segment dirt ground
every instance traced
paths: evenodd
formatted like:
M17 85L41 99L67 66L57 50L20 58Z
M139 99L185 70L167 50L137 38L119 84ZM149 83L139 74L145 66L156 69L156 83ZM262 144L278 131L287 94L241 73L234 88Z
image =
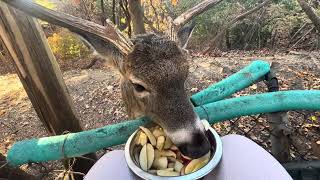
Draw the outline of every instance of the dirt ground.
M199 91L205 88L209 85L217 82L246 66L254 59L261 59L270 62L277 62L279 70L277 74L279 78L281 90L300 89L315 89L320 90L320 52L300 52L293 51L284 53L260 52L250 52L236 51L234 52L222 53L220 57L204 57L194 54L190 62L190 75L187 83L187 87L191 94ZM114 70L106 67L99 63L90 69L85 70L81 69L90 60L77 60L79 61L59 62L62 68L64 79L74 103L76 110L84 129L90 129L120 122L128 119L120 96L120 91L118 82L119 76ZM30 138L35 138L49 136L38 118L16 74L12 73L12 65L8 65L8 62L0 62L0 153L5 154L14 142ZM315 145L308 148L310 154L309 159L320 159L320 113L316 112L313 115L317 118L308 129L310 143ZM266 87L263 83L260 83L234 95L235 96L266 92ZM35 174L42 169L38 168L31 169L27 166L21 167ZM52 163L44 163L48 168L57 166ZM252 138L259 137L260 131L256 131ZM265 149L270 147L270 142L266 142ZM302 121L310 125L310 122ZM294 126L298 128L302 126Z

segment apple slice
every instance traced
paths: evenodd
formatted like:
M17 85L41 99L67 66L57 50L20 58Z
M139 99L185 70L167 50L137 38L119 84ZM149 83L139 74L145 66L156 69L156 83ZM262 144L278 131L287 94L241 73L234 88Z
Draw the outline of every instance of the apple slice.
M176 158L176 155L173 151L169 150L162 150L164 151L159 151L160 155L160 156L165 157L171 157Z
M191 161L190 162L186 167L185 170L185 174L189 174L193 172L196 172L194 171L196 168L200 168L199 169L205 165L206 165L209 160L210 156L210 150L207 154L197 159L194 159Z
M142 147L139 143L139 145L135 146L133 150L133 160L135 161L136 165L140 166L139 157L140 152L141 152Z
M156 140L154 136L150 131L150 130L142 126L140 126L140 128L147 136L149 140L152 145L152 146L156 146Z
M174 151L180 150L176 147L178 146L173 145L169 148Z
M143 146L148 142L148 139L146 134L142 132L141 132L139 136L139 144Z
M181 162L177 161L176 161L174 165L174 170L178 172L181 172L182 167L183 169L183 164Z
M141 131L138 131L133 141L134 143L134 145L139 145L140 143L140 137Z
M161 151L163 149L165 141L165 137L164 136L160 136L157 138L157 142L156 145L157 149Z
M154 153L155 158L157 158L161 157L160 151L157 149L156 150L155 148Z
M205 160L198 163L192 171L193 172L194 172L200 169L206 165L209 161L209 157L208 159L205 159Z
M157 175L157 170L151 169L147 171L149 172L148 173L155 175Z
M170 138L167 136L164 144L164 149L168 149L172 146L172 142Z
M170 157L167 157L169 162L172 162L174 163L178 160L176 158L172 157L168 156Z
M168 161L167 157L160 157L155 159L154 158L153 164L152 166L156 169L166 169L168 165Z
M180 173L181 176L185 175L185 170L186 166L183 166Z
M165 136L165 133L161 130L159 128L155 128L157 129L154 129L152 133L155 137L156 138L158 138L160 136Z
M170 162L172 163L168 163L168 168L174 168L175 164L174 162Z
M152 145L148 143L146 146L147 152L147 169L150 169L153 163L155 154L154 153L154 149Z
M139 159L141 170L142 168L145 172L146 171L148 170L148 166L147 151L147 145L144 145L141 150L140 153Z
M181 174L178 172L167 170L158 170L157 173L158 176L163 176L167 177L172 176L178 176Z

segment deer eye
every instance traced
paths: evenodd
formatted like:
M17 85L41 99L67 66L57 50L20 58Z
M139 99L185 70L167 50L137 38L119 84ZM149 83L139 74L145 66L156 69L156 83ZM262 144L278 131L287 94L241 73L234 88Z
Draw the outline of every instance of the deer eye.
M142 92L146 90L145 87L139 84L133 83L133 85L136 91L138 92Z

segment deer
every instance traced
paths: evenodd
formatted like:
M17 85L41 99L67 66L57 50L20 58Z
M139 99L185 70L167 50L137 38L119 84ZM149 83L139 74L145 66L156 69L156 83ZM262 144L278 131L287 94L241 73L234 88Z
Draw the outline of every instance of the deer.
M194 28L194 23L188 26L181 28L174 39L166 36L161 36L151 33L138 35L130 39L128 38L109 21L103 26L63 13L47 9L30 1L18 0L5 1L5 2L33 16L59 26L67 28L72 32L80 36L91 48L97 56L106 61L107 64L115 68L121 76L120 81L121 95L130 119L135 119L143 116L147 117L157 124L161 126L172 141L179 149L183 155L193 158L198 158L206 154L210 149L210 144L208 139L205 134L205 129L196 113L186 90L185 84L189 71L189 59L188 52L185 48Z

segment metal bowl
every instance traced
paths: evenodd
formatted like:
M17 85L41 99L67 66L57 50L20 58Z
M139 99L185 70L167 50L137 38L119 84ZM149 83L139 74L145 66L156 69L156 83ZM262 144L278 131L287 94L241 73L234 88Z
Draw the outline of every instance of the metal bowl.
M133 152L132 152L134 144L132 142L138 130L133 133L129 138L126 143L125 148L125 157L127 164L131 171L141 178L147 180L165 180L163 179L170 180L190 180L199 179L207 175L208 174L217 166L221 159L222 155L222 143L220 137L217 133L209 124L206 120L201 120L204 125L207 132L206 132L211 144L212 148L213 155L212 155L210 160L207 165L195 172L186 175L173 177L163 177L151 174L141 169L135 163L132 158Z

